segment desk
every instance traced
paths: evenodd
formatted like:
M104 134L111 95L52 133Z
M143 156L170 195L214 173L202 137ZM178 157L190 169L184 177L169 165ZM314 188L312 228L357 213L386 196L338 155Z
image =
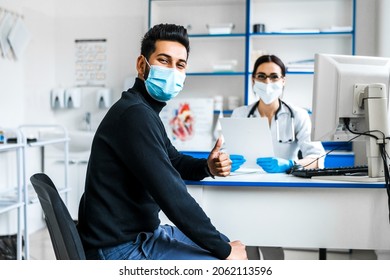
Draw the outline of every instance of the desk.
M306 179L284 174L261 174L257 173L212 179L208 178L200 182L186 181L189 191L202 207L217 228L232 240L240 239L245 245L274 246L305 248L371 249L378 250L390 250L390 234L389 213L387 201L387 195L384 183L363 183Z

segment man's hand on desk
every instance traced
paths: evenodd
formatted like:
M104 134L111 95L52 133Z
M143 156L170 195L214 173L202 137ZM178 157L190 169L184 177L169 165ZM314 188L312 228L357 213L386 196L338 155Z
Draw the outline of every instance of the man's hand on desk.
M230 254L227 258L227 260L248 260L247 255L245 247L246 246L239 241L233 241L228 243L230 244L232 249Z

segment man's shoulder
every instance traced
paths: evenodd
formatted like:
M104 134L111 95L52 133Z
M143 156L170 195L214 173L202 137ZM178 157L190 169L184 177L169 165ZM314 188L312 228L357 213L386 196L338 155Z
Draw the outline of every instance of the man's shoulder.
M116 104L118 108L121 108L123 113L127 112L128 113L132 113L130 112L135 111L137 113L149 113L152 109L148 103L142 98L141 94L135 91L130 91L130 90L122 93L122 97L118 100L117 104Z
M124 92L121 97L109 110L106 114L102 121L101 126L102 126L109 130L116 129L122 130L123 129L129 129L136 130L141 129L150 123L155 121L155 114L148 104L142 101L142 98L136 96L136 94L132 94L128 92Z

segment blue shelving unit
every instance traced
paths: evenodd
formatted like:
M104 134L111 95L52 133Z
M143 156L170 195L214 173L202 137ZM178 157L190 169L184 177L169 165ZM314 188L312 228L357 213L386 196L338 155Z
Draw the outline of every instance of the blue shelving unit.
M351 14L345 16L352 18L350 23L352 31L345 31L335 32L331 31L309 32L275 32L269 31L262 33L253 33L252 26L254 22L252 18L254 14L253 10L255 5L266 5L272 3L273 0L264 1L252 0L219 0L203 1L195 0L191 1L175 0L168 1L158 0L149 0L149 12L148 23L150 28L153 23L154 10L153 4L164 5L183 5L182 13L177 13L176 14L179 19L177 23L182 24L183 18L181 14L185 12L185 8L193 9L195 7L204 6L205 14L212 4L224 6L234 3L243 6L241 19L242 17L244 21L244 25L236 32L229 34L210 34L203 32L195 33L190 33L190 38L198 39L199 38L203 39L236 38L244 40L244 54L243 71L228 72L196 71L187 73L188 77L242 77L244 83L243 94L244 104L248 104L250 90L251 64L251 55L253 40L285 39L300 38L308 39L313 38L348 37L351 41L350 51L348 54L355 54L356 0L337 0L341 3L347 3L351 8ZM313 71L288 71L286 75L313 75ZM294 1L280 1L279 6L286 4L290 4ZM287 21L283 18L273 18L272 21ZM191 10L189 17L193 14L195 19L200 17L195 13ZM214 14L212 18L217 18L222 17L222 15ZM166 13L164 16L171 16L176 13ZM302 0L295 0L297 4L305 2ZM205 17L207 22L209 20L206 15L201 15ZM272 15L272 10L266 12ZM191 18L185 20L191 21ZM324 3L323 0L318 2ZM308 1L312 3L316 1ZM314 57L314 53L311 55Z

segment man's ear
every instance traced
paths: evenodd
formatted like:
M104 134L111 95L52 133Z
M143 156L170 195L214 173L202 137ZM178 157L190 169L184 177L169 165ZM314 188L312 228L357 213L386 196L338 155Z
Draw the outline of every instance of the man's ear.
M141 56L138 56L136 64L137 74L138 72L138 78L144 80L146 68L146 64L145 59L143 55L139 55Z

